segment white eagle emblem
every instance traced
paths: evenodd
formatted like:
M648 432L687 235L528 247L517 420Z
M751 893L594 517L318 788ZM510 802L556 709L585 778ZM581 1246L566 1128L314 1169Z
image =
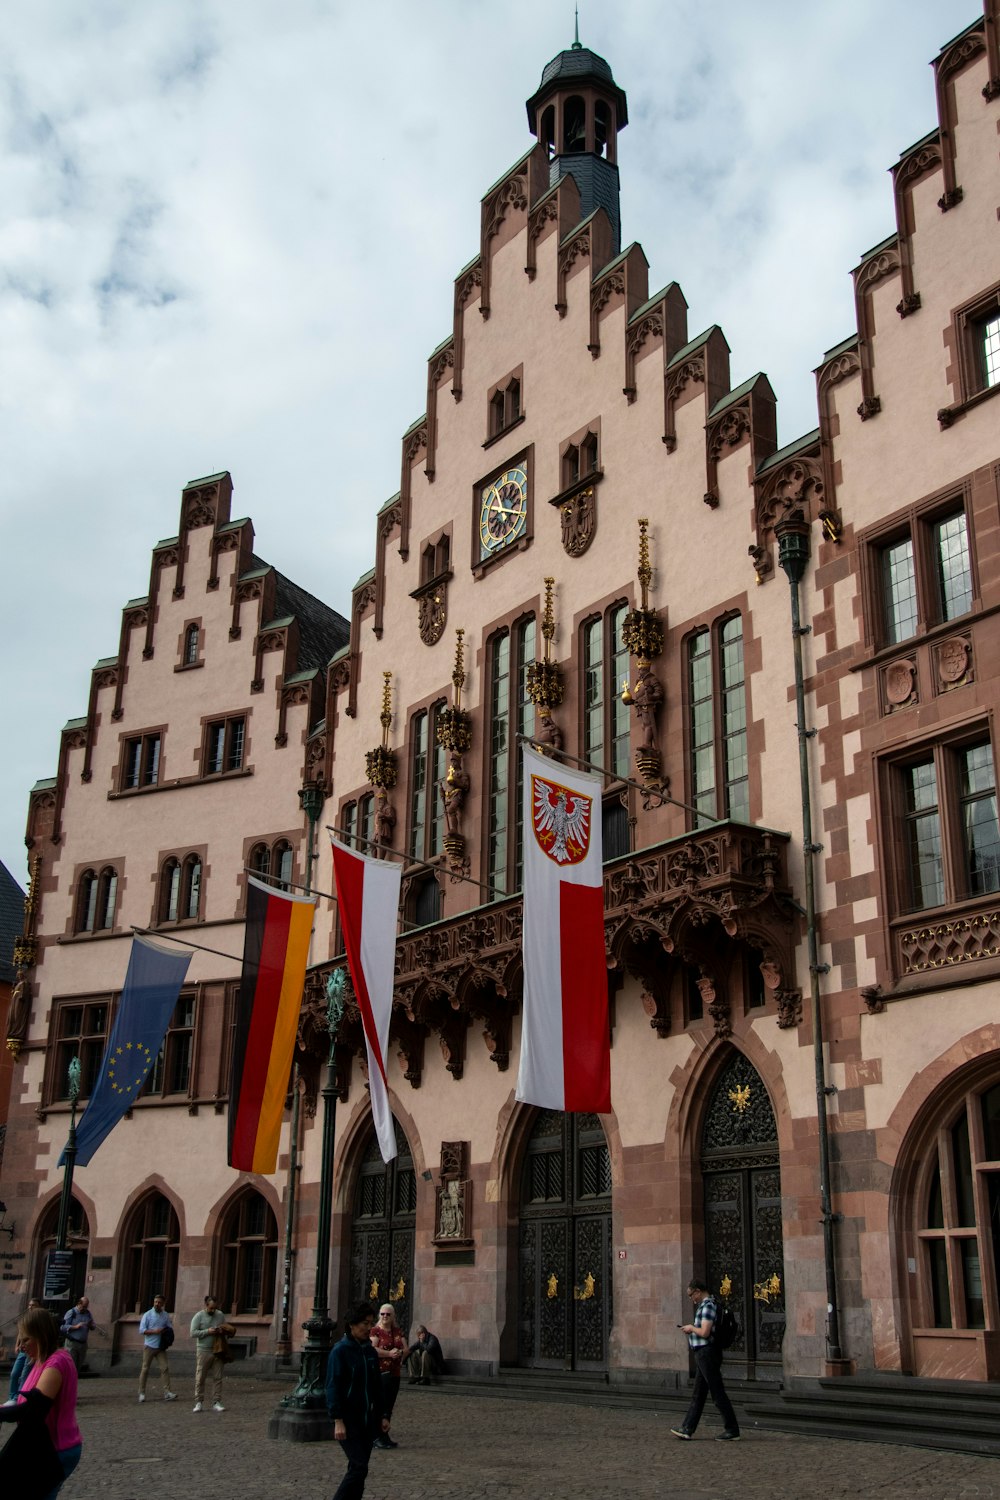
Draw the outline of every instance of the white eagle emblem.
M533 824L536 841L545 854L559 865L577 864L586 856L590 842L592 798L578 793L562 785L532 774L532 794Z

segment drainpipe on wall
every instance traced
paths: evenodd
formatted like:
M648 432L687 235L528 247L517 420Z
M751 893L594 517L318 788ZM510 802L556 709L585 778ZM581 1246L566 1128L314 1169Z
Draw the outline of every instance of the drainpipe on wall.
M808 741L816 732L806 728L802 638L812 627L801 625L799 587L810 556L809 527L801 511L795 510L775 527L779 548L779 564L786 573L790 587L803 839L806 914L810 983L810 1009L813 1033L818 1133L821 1205L827 1299L827 1356L830 1363L844 1360L840 1337L834 1226L843 1216L832 1212L831 1180L827 1100L834 1089L827 1084L821 1010L820 975L830 970L819 962L815 898L815 856L823 846L813 842Z

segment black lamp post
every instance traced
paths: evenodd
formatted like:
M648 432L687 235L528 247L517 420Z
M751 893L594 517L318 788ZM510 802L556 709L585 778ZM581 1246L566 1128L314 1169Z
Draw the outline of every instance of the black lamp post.
M779 550L779 563L789 580L790 590L800 774L800 784L811 1009L817 1107L821 1207L827 1299L827 1352L830 1363L840 1363L844 1358L841 1343L834 1225L841 1217L833 1212L827 1103L831 1090L826 1082L819 975L828 969L820 964L815 903L815 857L822 847L813 841L808 741L815 732L806 729L802 638L809 628L801 625L799 588L810 556L810 528L801 511L793 511L775 527Z
M327 1021L329 1043L325 1082L322 1090L323 1108L322 1154L317 1234L317 1261L312 1316L303 1326L308 1337L302 1351L299 1383L294 1391L283 1399L268 1421L268 1437L293 1441L328 1440L332 1438L332 1425L327 1412L325 1392L326 1369L336 1327L329 1315L328 1294L337 1086L335 1051L338 1029L344 1013L344 970L337 970L327 982Z
M56 1248L59 1252L66 1252L74 1170L77 1151L76 1132L76 1112L81 1082L81 1066L79 1057L73 1057L68 1068L68 1095L71 1105L69 1130L64 1152L65 1164L57 1227Z

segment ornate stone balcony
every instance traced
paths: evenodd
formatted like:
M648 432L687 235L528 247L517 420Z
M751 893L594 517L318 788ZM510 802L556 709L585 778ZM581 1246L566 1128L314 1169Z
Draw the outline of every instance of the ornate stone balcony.
M799 912L789 893L785 856L789 835L735 823L718 823L608 863L604 873L605 931L610 993L615 994L629 972L643 981L642 1003L658 1036L670 1032L680 978L696 983L717 1034L729 1033L731 1007L744 992L748 962L760 971L764 1005L773 1005L780 1026L796 1022L802 995L794 988L791 963ZM436 1033L448 1071L461 1078L470 1025L478 1023L492 1061L502 1072L509 1064L512 1020L521 996L521 897L515 896L398 936L394 1007L390 1036L411 1086L421 1085L426 1038ZM325 981L346 960L341 956L309 971L299 1039L304 1062L326 1056ZM365 1055L358 1009L350 997L337 1048L339 1082L346 1096L352 1057Z

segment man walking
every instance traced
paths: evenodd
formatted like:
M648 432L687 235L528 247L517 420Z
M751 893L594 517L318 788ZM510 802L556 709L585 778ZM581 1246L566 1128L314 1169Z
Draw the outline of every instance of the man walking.
M691 1400L685 1417L680 1426L671 1429L672 1434L685 1441L692 1438L700 1420L708 1394L712 1397L724 1424L723 1432L717 1435L719 1440L739 1440L741 1434L735 1412L725 1390L721 1372L723 1352L713 1341L713 1333L718 1317L718 1304L708 1287L699 1278L692 1278L686 1291L695 1307L693 1322L680 1327L688 1338L689 1346L693 1352L696 1374Z
M388 1430L389 1423L382 1413L382 1388L378 1356L369 1338L375 1321L375 1310L368 1302L361 1302L347 1314L345 1336L335 1345L329 1356L326 1379L326 1400L329 1413L334 1423L334 1437L340 1443L348 1462L348 1469L332 1500L360 1500L364 1491L373 1444L377 1435Z
M147 1379L151 1364L157 1363L163 1390L163 1400L172 1401L177 1398L170 1388L170 1373L166 1347L173 1342L173 1327L170 1315L166 1312L164 1297L157 1293L150 1309L141 1316L138 1330L143 1337L143 1353L139 1381L139 1403L145 1402ZM169 1331L167 1339L163 1339L165 1331Z
M226 1322L224 1315L218 1308L214 1296L208 1295L204 1299L204 1309L195 1314L190 1324L190 1335L196 1342L196 1367L194 1412L199 1414L203 1409L206 1378L211 1378L213 1389L213 1410L220 1413L226 1410L221 1401L222 1381L224 1362L217 1353L216 1346L218 1335L229 1336L235 1333L235 1328Z
M64 1338L64 1348L69 1351L73 1359L77 1372L81 1370L86 1358L87 1342L90 1333L96 1326L92 1315L89 1310L89 1299L85 1296L81 1296L74 1307L69 1310L63 1318L60 1330Z

